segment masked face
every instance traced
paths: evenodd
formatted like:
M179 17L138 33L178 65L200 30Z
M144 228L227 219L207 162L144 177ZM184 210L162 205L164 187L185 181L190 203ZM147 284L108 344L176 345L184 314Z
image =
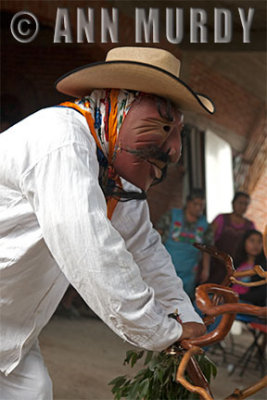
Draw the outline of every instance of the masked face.
M145 191L154 183L159 182L165 175L168 163L173 162L178 162L181 154L181 141L180 134L183 124L183 117L180 111L169 103L169 102L154 96L145 95L136 100L132 105L122 124L116 143L113 165L117 173L123 178Z

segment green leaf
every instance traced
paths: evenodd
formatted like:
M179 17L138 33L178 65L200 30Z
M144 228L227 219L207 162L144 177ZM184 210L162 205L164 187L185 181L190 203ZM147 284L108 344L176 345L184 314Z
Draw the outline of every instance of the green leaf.
M130 350L126 352L126 358L124 360L123 364L130 364L132 368L134 366L138 359L142 358L144 351L140 351L138 352Z
M211 371L212 369L212 374L213 378L215 378L217 374L217 368L215 364L211 361L210 360Z
M138 372L135 377L135 379L139 379L143 377L144 378L149 376L150 374L151 376L151 371L149 369L145 368L146 369L143 369L139 371Z
M143 357L144 353L144 351L141 351L137 353L137 360L138 360Z
M144 399L142 398L146 397L146 399L149 394L148 392L149 386L149 379L146 379L140 384L139 389L139 393L140 399Z
M154 371L155 367L157 366L158 362L157 358L152 358L148 365L148 368L152 371Z
M144 365L147 365L151 360L153 356L153 351L147 351L147 354L145 360Z
M135 352L131 350L130 350L126 352L126 359L125 357L124 362L123 364L126 365L124 364L129 364L130 360L132 356Z
M127 400L136 400L140 398L137 394L139 390L139 384L138 382L134 382L136 383L132 384L131 388L127 396Z
M117 387L123 385L127 379L125 375L124 376L120 376L114 379L107 384L110 385L115 385L115 387Z
M163 383L163 379L164 371L161 369L159 369L157 373L157 377L158 377L160 383L162 384Z

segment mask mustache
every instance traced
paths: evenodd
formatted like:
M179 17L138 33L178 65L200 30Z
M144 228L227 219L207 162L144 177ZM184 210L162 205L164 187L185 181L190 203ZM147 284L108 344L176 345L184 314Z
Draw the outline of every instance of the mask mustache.
M130 149L120 148L120 150L125 151L134 155L143 160L150 162L149 159L157 160L167 164L171 162L169 155L170 150L169 148L167 152L164 152L157 147L155 146L151 146L150 148L138 149ZM156 163L155 164L157 167Z
M169 155L170 150L169 148L167 152L164 152L157 147L153 146L148 149L147 148L135 150L136 149L125 149L123 148L119 149L130 153L137 156L140 160L142 160L146 161L160 169L161 173L161 177L159 178L155 177L151 185L152 186L154 186L160 183L166 178L168 169L168 165L171 161ZM155 162L154 164L152 160L163 162L165 164L162 168Z

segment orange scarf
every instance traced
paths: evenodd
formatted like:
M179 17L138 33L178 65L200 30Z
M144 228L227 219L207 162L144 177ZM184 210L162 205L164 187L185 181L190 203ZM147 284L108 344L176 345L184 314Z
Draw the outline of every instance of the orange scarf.
M99 149L101 150L101 147L94 128L94 122L92 117L89 111L86 111L81 108L74 103L68 101L60 104L60 106L62 106L75 109L77 110L85 117L89 127L90 131L92 134L94 138ZM112 197L106 199L107 205L107 218L111 220L113 213L118 202L118 199L116 199ZM118 186L122 187L121 181L119 177L117 176L115 180ZM115 141L113 147L114 148L115 146Z

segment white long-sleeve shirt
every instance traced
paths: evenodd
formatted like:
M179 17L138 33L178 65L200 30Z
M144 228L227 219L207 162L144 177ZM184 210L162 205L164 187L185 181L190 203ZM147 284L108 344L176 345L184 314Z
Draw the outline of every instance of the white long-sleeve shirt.
M84 117L74 110L65 108L51 107L35 113L0 135L0 286L1 307L0 370L8 375L17 365L33 344L41 330L53 314L69 283L74 286L86 302L115 333L134 345L153 350L161 350L178 340L182 332L181 325L166 315L178 309L182 322L201 322L183 289L181 281L176 275L171 259L161 242L159 235L152 227L149 217L148 204L144 201L119 202L110 221L107 217L106 202L98 181L99 166L96 155L96 146Z

